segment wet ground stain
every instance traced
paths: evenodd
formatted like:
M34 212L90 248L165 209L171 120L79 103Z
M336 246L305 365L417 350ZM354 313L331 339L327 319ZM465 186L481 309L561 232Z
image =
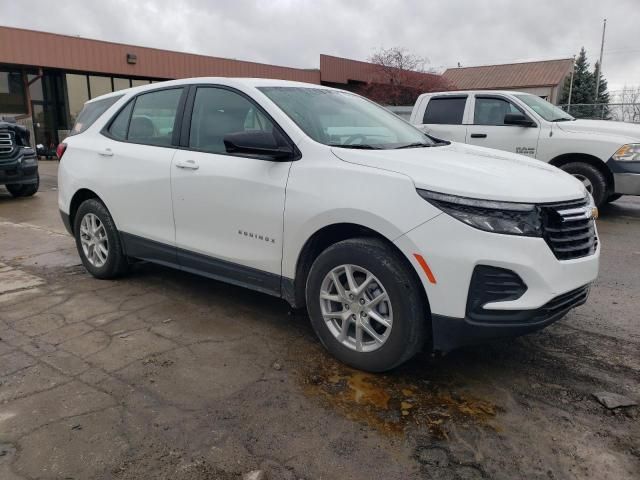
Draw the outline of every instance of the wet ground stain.
M429 378L419 372L405 371L396 371L385 374L370 374L347 367L320 351L306 358L299 372L304 392L309 396L318 398L326 405L352 420L366 424L384 433L399 434L410 428L426 429L434 438L448 440L448 425L453 421L459 426L478 426L500 431L494 419L500 408L491 402L457 391L451 380L440 378Z

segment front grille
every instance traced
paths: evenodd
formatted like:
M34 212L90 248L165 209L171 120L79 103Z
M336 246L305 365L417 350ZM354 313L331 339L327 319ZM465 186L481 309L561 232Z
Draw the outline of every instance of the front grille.
M7 132L0 132L0 156L7 156L12 153L14 147L13 140L11 133Z
M567 260L579 258L594 254L598 243L591 208L586 199L576 201L545 205L541 206L543 231L544 238L558 260Z
M539 309L535 318L536 320L541 321L558 316L560 316L567 312L571 309L585 303L589 293L590 285L587 285L558 296L553 299Z

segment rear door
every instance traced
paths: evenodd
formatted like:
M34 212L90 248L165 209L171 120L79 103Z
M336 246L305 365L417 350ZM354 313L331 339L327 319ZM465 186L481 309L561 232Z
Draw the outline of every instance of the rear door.
M441 95L428 98L428 102L426 106L422 120L416 119L419 128L426 133L439 139L465 143L467 139L467 126L463 124L465 109L468 95Z
M487 95L475 94L473 100L473 115L472 120L468 126L467 143L511 152L525 155L536 158L538 141L540 133L540 125L536 122L535 126L504 125L504 116L509 113L514 113L527 115L525 111L507 98L499 95Z
M175 232L171 199L170 169L173 157L177 150L178 135L176 131L178 114L184 101L184 87L154 90L137 95L122 108L103 132L95 146L96 151L96 162L104 164L104 168L100 168L101 176L99 184L101 188L100 194L104 199L123 237L128 255L151 260L175 263Z

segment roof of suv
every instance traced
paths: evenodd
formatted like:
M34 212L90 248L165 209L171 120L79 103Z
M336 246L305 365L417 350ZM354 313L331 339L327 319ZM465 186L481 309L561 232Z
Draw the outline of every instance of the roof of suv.
M176 86L194 84L214 84L235 87L266 87L271 86L294 87L314 88L336 90L332 88L320 85L302 82L275 79L257 78L227 77L194 77L190 78L172 80L134 87L105 94L94 98L88 101L88 103L115 96L119 96L135 92L141 92L169 86Z

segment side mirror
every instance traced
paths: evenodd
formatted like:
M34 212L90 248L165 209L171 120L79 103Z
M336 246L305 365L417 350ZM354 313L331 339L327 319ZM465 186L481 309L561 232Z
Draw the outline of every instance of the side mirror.
M504 117L504 121L503 121L505 125L512 125L526 127L533 127L537 125L533 122L530 118L523 114L519 113L507 113Z
M253 155L271 160L284 161L293 160L295 156L294 148L285 141L278 142L274 130L274 134L263 132L244 132L232 133L224 136L223 140L227 153Z

